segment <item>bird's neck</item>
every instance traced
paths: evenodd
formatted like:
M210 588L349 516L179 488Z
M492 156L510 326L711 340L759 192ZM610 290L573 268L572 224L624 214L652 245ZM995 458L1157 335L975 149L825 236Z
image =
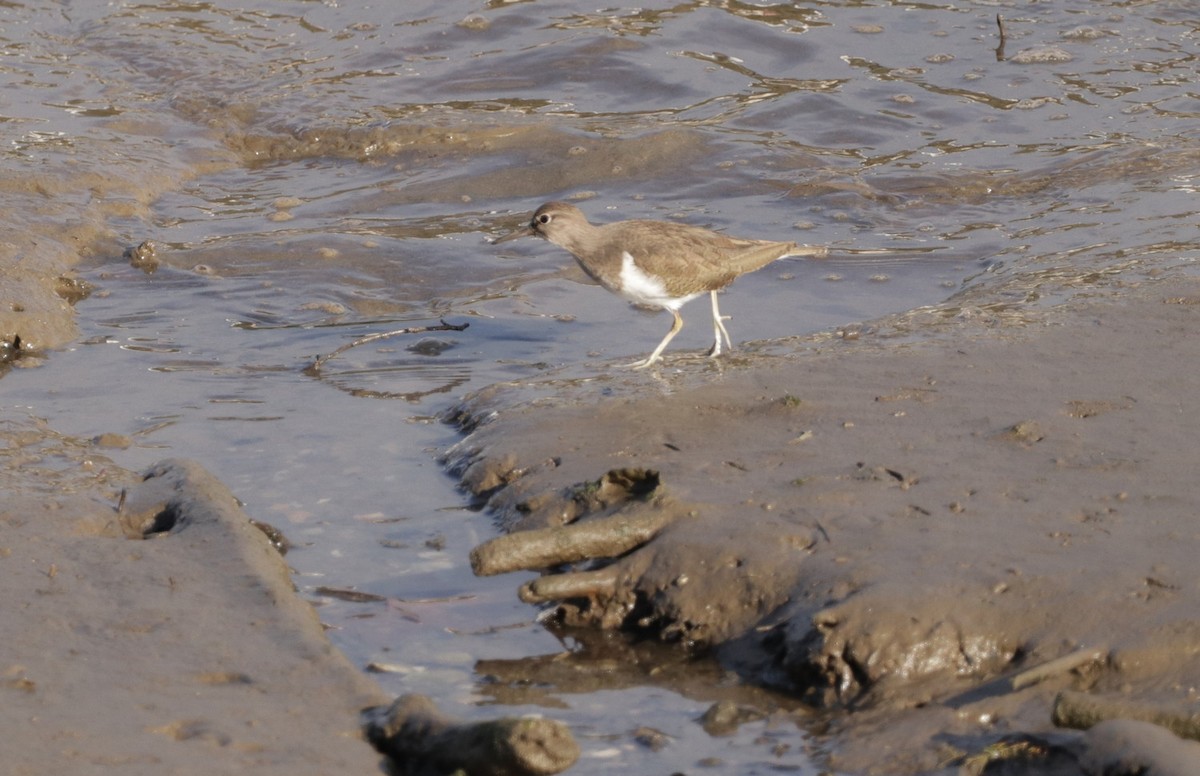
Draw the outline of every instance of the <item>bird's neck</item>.
M556 245L568 251L578 258L591 255L600 248L602 237L599 228L588 225L578 225L568 233L557 235L551 241Z

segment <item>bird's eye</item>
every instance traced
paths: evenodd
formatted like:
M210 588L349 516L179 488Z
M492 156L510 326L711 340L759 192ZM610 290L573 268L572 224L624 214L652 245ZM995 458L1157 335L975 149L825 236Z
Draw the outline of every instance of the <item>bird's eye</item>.
M552 220L552 216L548 214L542 214L536 217L537 223L544 224L548 224Z

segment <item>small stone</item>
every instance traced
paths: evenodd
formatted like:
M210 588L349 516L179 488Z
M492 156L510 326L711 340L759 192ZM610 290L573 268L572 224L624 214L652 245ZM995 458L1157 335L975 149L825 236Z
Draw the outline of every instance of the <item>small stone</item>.
M491 20L480 14L470 14L456 23L457 27L473 31L483 31L489 29L491 25Z
M741 724L763 718L765 714L761 711L748 706L740 706L731 700L725 699L714 704L705 712L700 721L705 731L711 736L721 736L733 734Z
M1012 438L1024 444L1031 444L1040 442L1046 435L1037 422L1028 420L1019 422L1010 427L1008 431Z
M428 337L422 339L406 348L410 352L427 356L436 356L453 347L455 343L451 340L433 337Z
M1061 33L1061 37L1068 40L1094 40L1110 34L1105 31L1089 26L1080 26Z
M336 302L328 301L326 302L311 302L305 303L300 306L300 310L311 310L320 311L332 315L343 315L349 311L344 305Z
M1009 61L1019 64L1063 63L1072 61L1074 57L1062 48L1051 46L1037 46L1025 49L1012 56Z
M148 274L153 273L159 265L159 261L157 257L157 247L154 242L147 240L134 247L126 249L124 256L129 262L132 267L141 269Z
M635 741L654 752L661 751L670 741L670 737L664 733L651 727L641 726L634 730L632 734Z
M110 432L93 437L91 441L94 446L103 448L116 449L128 449L132 444L132 439L128 436Z

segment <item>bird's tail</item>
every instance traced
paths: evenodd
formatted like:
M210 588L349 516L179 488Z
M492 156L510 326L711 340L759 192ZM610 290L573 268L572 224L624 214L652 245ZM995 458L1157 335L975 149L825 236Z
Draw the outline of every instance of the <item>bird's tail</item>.
M789 251L780 258L794 257L795 258L807 258L820 259L829 257L829 250L828 246L814 246L793 244Z

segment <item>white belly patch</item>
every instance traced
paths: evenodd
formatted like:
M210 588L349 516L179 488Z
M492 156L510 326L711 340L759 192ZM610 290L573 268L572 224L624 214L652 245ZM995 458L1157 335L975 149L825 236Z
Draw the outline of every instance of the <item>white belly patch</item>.
M622 253L622 263L620 272L621 294L629 300L638 304L675 310L700 294L692 294L682 297L673 297L669 295L662 280L647 273L637 266L632 255L627 251Z

